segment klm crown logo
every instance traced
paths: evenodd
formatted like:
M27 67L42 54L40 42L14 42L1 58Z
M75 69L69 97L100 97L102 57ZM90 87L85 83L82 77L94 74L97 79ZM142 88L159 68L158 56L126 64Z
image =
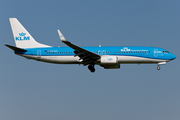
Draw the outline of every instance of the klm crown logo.
M107 60L111 61L114 59L110 58Z
M14 40L19 41L25 41L30 40L30 37L25 35L27 34L25 33L21 32L23 33L19 33L19 36L14 38L16 39Z
M126 47L125 46L122 50L121 48L121 51L129 51L131 50Z
M25 36L26 34L27 33L22 33L24 32L18 34L21 36Z

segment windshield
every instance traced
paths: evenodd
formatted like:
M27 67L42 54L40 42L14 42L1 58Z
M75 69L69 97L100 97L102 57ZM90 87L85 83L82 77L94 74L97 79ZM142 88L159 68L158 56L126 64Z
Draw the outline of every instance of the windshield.
M169 51L163 51L163 53L169 53Z

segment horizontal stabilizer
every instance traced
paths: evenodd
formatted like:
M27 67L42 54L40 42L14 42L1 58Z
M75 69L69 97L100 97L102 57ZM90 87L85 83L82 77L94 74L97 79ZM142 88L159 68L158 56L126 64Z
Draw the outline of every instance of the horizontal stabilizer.
M4 45L15 51L22 52L27 52L27 50L20 48L9 45L6 44Z

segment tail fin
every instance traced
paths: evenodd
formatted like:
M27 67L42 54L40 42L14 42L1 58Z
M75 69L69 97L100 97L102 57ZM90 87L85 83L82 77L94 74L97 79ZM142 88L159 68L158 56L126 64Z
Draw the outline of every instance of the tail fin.
M9 18L13 34L16 46L16 47L23 48L33 48L48 47L52 47L47 45L46 45L36 42L35 40L29 33L16 18Z

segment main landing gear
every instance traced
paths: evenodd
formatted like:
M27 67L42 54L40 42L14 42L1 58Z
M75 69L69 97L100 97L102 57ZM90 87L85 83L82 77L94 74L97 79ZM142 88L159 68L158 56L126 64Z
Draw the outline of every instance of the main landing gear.
M90 64L88 67L88 68L92 73L95 72L94 64Z

